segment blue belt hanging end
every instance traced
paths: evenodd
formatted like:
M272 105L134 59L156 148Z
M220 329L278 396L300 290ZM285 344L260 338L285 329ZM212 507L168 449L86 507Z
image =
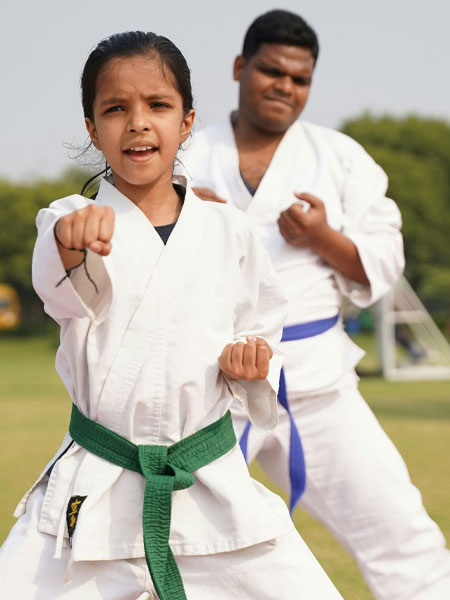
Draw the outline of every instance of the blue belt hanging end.
M304 453L299 433L294 420L290 411L287 395L285 378L283 369L281 369L279 390L278 395L278 401L288 413L290 421L290 441L289 464L289 471L291 486L290 512L291 514L305 489L306 483L306 475ZM316 336L330 329L338 323L339 313L332 317L285 327L283 333L281 341L286 342L298 340ZM248 438L251 427L250 421L248 421L239 442L242 452L247 463L248 463Z
M248 438L251 426L251 424L249 420L239 441L239 443L240 447L243 454L246 462L248 463Z
M279 390L278 395L278 401L288 413L290 420L290 437L289 460L289 473L291 485L290 512L291 514L305 489L306 479L305 463L303 449L299 433L294 420L291 414L287 398L285 377L283 369L281 369ZM250 421L248 421L239 442L244 458L248 463L248 438L251 427Z
M299 433L294 420L291 414L287 398L285 377L283 369L281 369L279 390L278 395L278 401L288 413L290 420L290 437L289 460L289 473L291 485L290 512L291 514L305 489L306 479L305 463L303 449ZM251 426L250 420L248 421L239 442L244 458L248 463L248 439Z
M300 436L297 427L290 411L286 389L286 385L283 368L280 374L280 383L278 395L278 400L288 413L290 421L290 437L289 460L289 471L291 486L291 493L289 510L291 514L305 489L306 483L306 475L304 454Z

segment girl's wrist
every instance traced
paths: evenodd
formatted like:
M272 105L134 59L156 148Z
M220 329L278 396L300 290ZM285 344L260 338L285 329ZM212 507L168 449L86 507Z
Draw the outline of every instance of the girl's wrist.
M69 251L77 251L79 252L80 251L74 248L69 248L64 245L59 239L56 230L56 228L60 220L59 218L58 220L55 224L53 229L54 237L56 243L58 247L64 250Z
M59 222L59 219L55 224L53 228L54 238L56 243L59 247L63 249L68 250L68 248L63 245L59 239L57 234L56 232L56 228Z

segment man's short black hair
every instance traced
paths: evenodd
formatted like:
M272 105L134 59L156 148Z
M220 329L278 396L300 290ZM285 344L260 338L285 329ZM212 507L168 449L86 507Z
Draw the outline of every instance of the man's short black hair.
M296 14L283 10L272 10L258 17L250 26L245 35L242 54L246 60L250 59L258 51L260 44L267 43L298 46L308 48L311 52L315 61L317 60L319 49L318 39L316 34L312 28L307 24L303 18Z

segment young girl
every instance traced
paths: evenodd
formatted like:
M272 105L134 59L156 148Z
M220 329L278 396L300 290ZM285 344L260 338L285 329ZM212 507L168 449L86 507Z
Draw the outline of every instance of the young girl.
M296 532L280 499L251 479L233 432L228 410L234 398L240 400L254 426L264 430L275 427L277 419L276 396L280 364L277 347L284 318L284 299L280 296L268 258L246 224L246 218L230 207L199 201L189 189L172 182L172 167L179 146L189 137L194 118L189 70L181 53L168 39L151 33L129 32L105 38L89 56L82 77L82 95L86 126L94 146L103 153L112 174L103 179L95 201L76 195L58 200L37 215L38 235L33 262L33 281L48 313L61 325L61 341L55 365L73 400L70 428L61 448L15 511L19 518L0 553L0 588L3 599L133 600L150 597L163 600L252 598L328 600L340 597Z

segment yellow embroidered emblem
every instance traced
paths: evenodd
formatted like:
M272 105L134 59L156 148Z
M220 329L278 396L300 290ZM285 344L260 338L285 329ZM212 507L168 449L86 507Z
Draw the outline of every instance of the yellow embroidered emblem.
M83 503L87 496L74 496L70 498L67 508L66 515L66 519L69 537L69 541L70 547L72 544L72 538L76 525L79 514L80 509Z

